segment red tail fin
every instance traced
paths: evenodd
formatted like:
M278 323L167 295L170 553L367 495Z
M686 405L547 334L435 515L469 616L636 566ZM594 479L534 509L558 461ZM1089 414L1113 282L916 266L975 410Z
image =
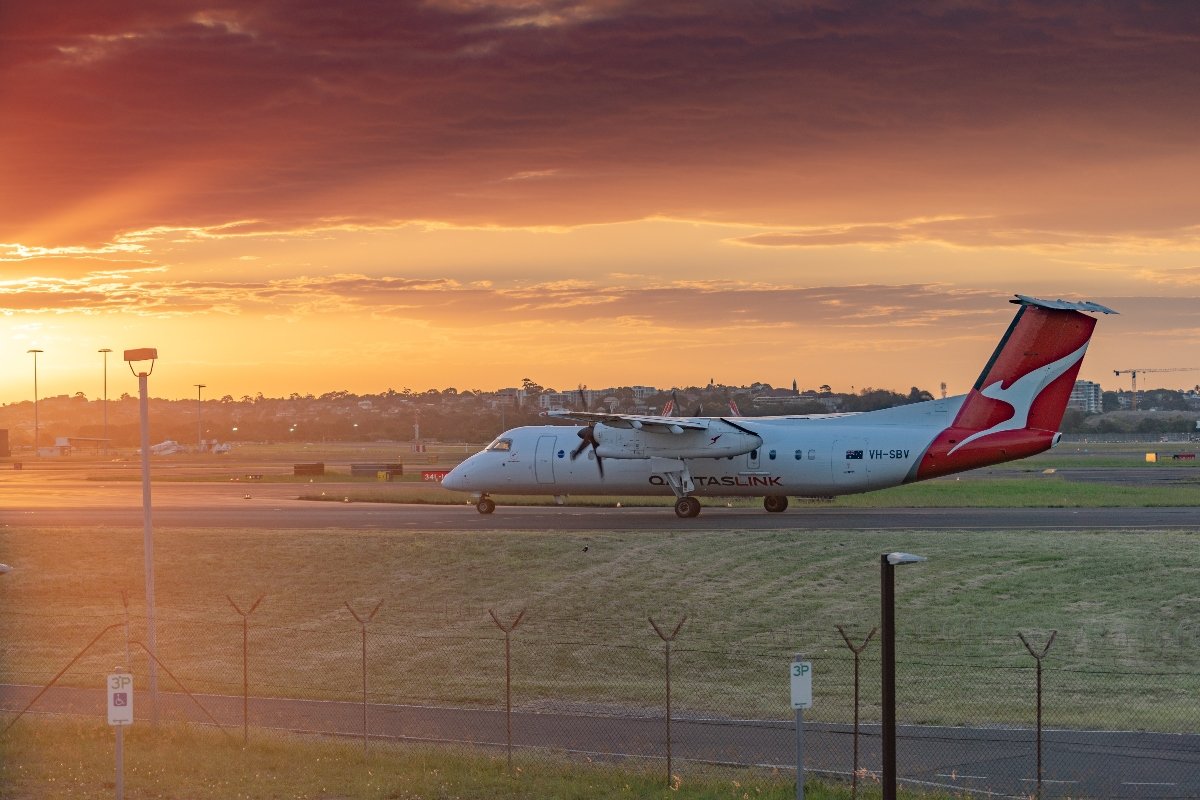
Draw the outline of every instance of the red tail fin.
M1114 312L1098 304L1039 300L1018 295L1019 311L975 385L965 399L953 423L937 437L920 462L915 479L925 478L1027 456L1051 447L1097 320L1080 311Z

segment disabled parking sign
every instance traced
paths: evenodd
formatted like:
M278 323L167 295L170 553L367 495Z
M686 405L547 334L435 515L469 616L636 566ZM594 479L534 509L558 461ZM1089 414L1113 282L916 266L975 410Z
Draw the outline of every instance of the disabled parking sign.
M117 726L129 725L133 723L133 694L132 675L124 671L107 675L107 701L108 725Z

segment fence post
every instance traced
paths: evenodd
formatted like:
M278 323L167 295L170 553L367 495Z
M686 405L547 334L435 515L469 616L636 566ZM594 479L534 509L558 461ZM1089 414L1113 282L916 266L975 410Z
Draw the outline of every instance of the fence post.
M130 631L129 604L128 595L129 593L127 589L121 588L120 594L124 610L125 642L125 664L128 665L128 669L132 670L132 663L130 649L130 642L131 638Z
M672 746L671 723L672 710L671 697L671 645L687 618L685 614L669 635L665 634L652 618L648 618L649 622L656 633L664 642L665 658L666 717L667 779L667 785L671 786L673 780L672 761Z
M1040 653L1036 652L1023 635L1018 631L1018 636L1031 656L1035 659L1036 665L1036 794L1038 798L1042 797L1043 766L1042 761L1042 661L1053 643L1057 634L1057 630L1052 630L1049 638Z
M836 628L853 654L854 671L853 678L853 737L852 798L857 798L857 786L859 770L859 737L860 733L859 712L860 684L860 655L867 646L877 631L877 627L873 627L861 644L856 647L851 641L841 625L837 625Z
M367 624L371 622L384 601L380 600L374 608L363 618L351 607L348 601L345 602L346 607L360 624L362 641L362 686L363 708L363 734L364 758L367 754L368 734L368 726L367 681L366 636Z
M254 612L266 595L260 595L246 611L242 611L229 595L226 595L227 599L237 613L242 616L243 622L243 724L243 745L248 744L248 616Z
M505 662L506 736L508 770L511 777L512 771L512 737L511 716L512 712L511 697L511 662L510 639L512 631L516 629L521 622L527 610L523 608L509 626L504 626L499 619L493 609L488 610L495 625L504 633L505 649Z

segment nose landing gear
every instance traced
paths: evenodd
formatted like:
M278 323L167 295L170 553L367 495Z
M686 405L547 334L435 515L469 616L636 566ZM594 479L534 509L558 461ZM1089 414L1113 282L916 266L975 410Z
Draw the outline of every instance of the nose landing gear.
M491 498L484 495L476 502L476 508L479 513L485 515L490 514L495 510L496 504Z

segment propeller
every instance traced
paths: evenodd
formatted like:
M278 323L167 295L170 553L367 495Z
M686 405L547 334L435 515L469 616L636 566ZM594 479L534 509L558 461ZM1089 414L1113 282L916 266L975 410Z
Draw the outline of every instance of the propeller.
M593 449L598 469L601 477L604 475L604 471L601 458L596 450L599 444L595 436L595 424L593 423L579 430L577 434L581 440L580 444L571 454L571 459L575 460L583 451L590 444Z
M584 450L590 444L593 450L600 475L603 479L604 472L601 458L596 450L599 444L595 436L595 423L591 423L577 432L582 443L571 453L571 459L575 460ZM586 385L579 383L578 388L579 399L582 410L587 411L588 407Z

